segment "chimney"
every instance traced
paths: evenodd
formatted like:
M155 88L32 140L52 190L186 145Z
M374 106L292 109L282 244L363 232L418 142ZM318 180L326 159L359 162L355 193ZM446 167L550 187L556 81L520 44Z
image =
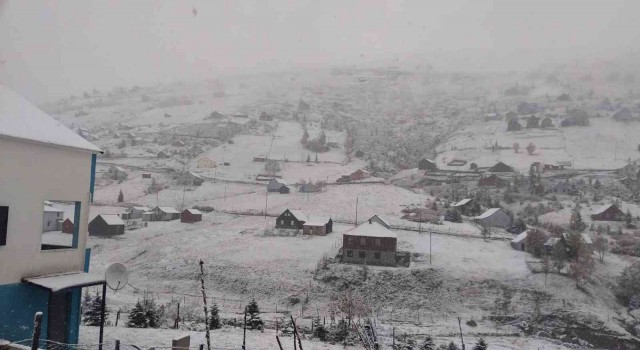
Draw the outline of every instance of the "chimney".
M373 223L372 222L370 218L369 220L369 224Z

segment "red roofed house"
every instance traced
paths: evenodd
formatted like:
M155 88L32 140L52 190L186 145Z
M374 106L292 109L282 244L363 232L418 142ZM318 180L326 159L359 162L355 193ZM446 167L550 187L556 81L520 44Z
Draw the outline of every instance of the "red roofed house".
M73 222L70 218L66 218L62 223L62 226L61 231L64 233L70 234L74 234L74 229L75 227Z

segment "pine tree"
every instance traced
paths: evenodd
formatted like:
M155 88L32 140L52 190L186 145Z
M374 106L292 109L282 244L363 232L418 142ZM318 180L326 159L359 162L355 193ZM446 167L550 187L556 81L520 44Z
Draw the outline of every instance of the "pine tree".
M625 221L627 228L631 228L632 221L633 219L631 214L629 210L630 209L628 209L625 215Z
M154 301L150 297L144 301L143 307L148 327L149 328L158 328L160 325L160 320L159 314Z
M117 202L120 203L124 201L124 196L122 190L120 190L118 195Z
M426 337L420 348L420 350L435 350L435 345L431 336L426 336Z
M130 312L128 318L127 326L131 328L148 328L148 324L144 309L139 300L134 307Z
M316 152L315 157L315 163L319 163L318 156Z
M90 297L87 292L85 297L88 303L86 307L83 311L82 319L84 324L90 326L100 326L101 320L102 299L97 293L95 297ZM108 311L105 307L105 319L108 314Z
M217 304L213 304L211 307L210 312L210 323L209 328L212 329L217 329L221 328L220 318L219 314L219 310Z
M326 143L326 135L324 131L322 131L319 136L319 141L322 146L324 146Z
M260 313L258 304L257 303L255 299L252 299L248 305L246 307L246 312L252 316Z
M574 231L581 232L586 228L586 224L583 221L579 210L577 206L573 211L570 219L569 228Z
M311 160L309 153L306 159L307 164L309 164Z
M473 350L484 350L488 349L488 347L486 343L483 338L479 338L479 339L473 348Z

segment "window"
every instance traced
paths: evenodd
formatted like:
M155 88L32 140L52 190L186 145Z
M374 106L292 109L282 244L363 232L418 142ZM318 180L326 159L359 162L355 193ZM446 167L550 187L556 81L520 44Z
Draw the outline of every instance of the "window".
M8 226L8 213L9 207L7 206L0 206L0 246L6 245L6 241Z
M374 252L374 259L380 259L381 255L381 253L379 252Z
M49 250L77 248L78 242L81 202L54 200L48 200L43 203L43 208L41 246L41 250Z
M351 250L347 250L347 257L353 257L353 251Z
M360 240L360 244L362 245L366 245L366 238L362 237Z
M283 227L284 226L284 222L286 221L282 220L281 219L280 223Z
M366 255L365 251L359 251L359 258L364 259Z
M347 238L347 242L349 243L353 243L353 237L349 236Z
M381 239L375 239L375 244L376 246L380 246L381 244Z

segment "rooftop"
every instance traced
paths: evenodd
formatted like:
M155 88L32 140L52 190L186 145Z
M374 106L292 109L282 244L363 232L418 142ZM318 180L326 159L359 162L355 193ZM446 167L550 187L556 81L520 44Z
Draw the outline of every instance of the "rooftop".
M23 97L19 95L3 85L0 85L0 126L0 137L31 141L44 144L61 146L98 153L100 149L77 134L39 109Z
M491 216L497 212L501 210L501 208L491 208L487 210L484 213L479 216L475 217L477 219L483 219L487 218Z
M114 214L102 214L97 216L101 217L107 224L108 225L124 225L124 223L122 219L118 215Z
M366 222L344 233L344 235L357 236L376 237L397 238L397 234L389 230L380 224L376 222L372 221L366 221Z

